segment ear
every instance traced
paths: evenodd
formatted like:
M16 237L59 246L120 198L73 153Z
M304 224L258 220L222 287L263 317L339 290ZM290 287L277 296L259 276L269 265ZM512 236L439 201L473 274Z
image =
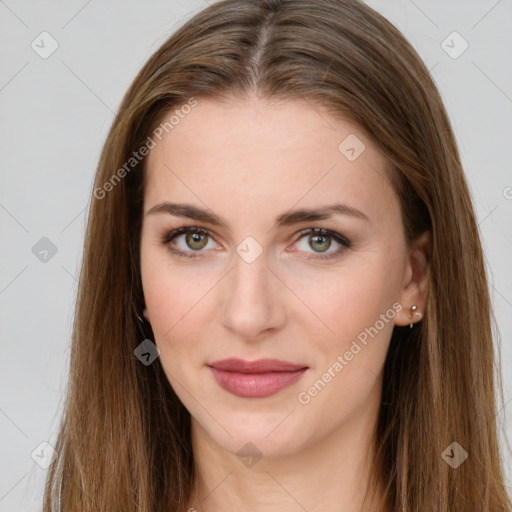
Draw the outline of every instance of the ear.
M404 307L399 311L395 317L395 325L402 326L406 326L419 321L423 318L425 309L428 291L428 262L430 261L431 247L431 231L425 231L412 242L411 242L408 261L398 302ZM412 314L412 318L409 317L413 304L417 308Z
M149 315L146 307L144 304L143 314L147 321L148 320L149 322Z

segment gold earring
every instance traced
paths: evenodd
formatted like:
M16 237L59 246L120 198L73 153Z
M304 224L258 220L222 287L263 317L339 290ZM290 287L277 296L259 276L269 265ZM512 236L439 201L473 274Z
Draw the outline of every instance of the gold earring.
M410 308L409 318L412 319L413 317L413 313L416 311L417 307L418 306L414 305ZM413 326L413 322L410 323L410 327L412 330Z

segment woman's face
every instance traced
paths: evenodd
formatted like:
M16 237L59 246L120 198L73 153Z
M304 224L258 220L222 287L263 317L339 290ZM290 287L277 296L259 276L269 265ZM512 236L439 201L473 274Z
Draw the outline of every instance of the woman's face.
M415 304L423 312L424 301L415 280L414 261L404 239L399 204L387 179L386 162L366 135L355 126L337 120L310 102L292 101L271 104L258 99L232 101L228 105L201 99L158 141L148 156L141 248L141 272L146 308L143 312L151 324L163 368L172 387L192 416L193 425L232 454L249 445L268 457L301 451L364 420L369 428L380 399L383 365L394 325L407 325L410 305ZM189 232L170 233L179 228L198 228Z

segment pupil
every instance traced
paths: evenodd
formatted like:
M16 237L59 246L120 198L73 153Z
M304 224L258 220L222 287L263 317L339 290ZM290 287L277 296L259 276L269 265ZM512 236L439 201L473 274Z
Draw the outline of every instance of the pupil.
M321 252L323 252L329 248L330 247L330 243L329 238L322 235L315 235L313 238L315 241L320 243L320 245L322 245L322 241L324 242L324 245L327 245L322 249L320 246ZM326 241L329 243L325 243Z
M187 237L187 242L189 246L194 249L200 249L206 245L206 239L202 240L201 239L204 235L197 233L189 233ZM198 244L199 246L194 247L194 244Z

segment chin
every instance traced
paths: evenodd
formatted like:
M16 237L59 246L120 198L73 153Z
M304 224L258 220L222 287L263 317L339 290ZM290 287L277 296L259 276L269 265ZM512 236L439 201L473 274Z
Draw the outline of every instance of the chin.
M291 417L286 418L287 414L266 413L252 413L250 420L245 420L235 412L230 419L223 414L224 420L221 427L209 417L206 424L200 424L199 428L205 430L209 437L224 450L240 457L256 457L277 458L290 455L304 448L309 444L303 437L306 435ZM193 420L197 427L198 421Z

